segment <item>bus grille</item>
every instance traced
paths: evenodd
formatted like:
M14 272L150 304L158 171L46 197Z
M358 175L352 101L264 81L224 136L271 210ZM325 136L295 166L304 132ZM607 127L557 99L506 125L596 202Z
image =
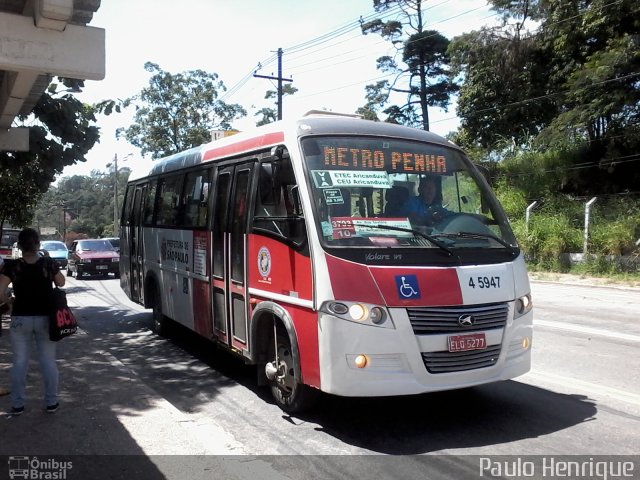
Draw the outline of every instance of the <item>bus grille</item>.
M461 352L450 352L446 351L434 352L423 352L422 357L428 372L433 374L455 372L465 371L493 366L497 361L500 354L501 345L494 345L482 350L476 350Z
M499 328L505 328L508 314L508 305L504 303L471 306L451 307L408 308L407 312L415 335L460 333ZM473 326L461 326L458 321L460 316L473 316Z

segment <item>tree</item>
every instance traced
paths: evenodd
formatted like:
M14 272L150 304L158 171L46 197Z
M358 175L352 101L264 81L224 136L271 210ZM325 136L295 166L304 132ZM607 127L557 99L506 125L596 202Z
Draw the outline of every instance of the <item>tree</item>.
M569 135L597 143L608 143L607 137L619 137L625 130L640 123L640 41L638 37L640 26L640 4L632 0L622 0L614 4L603 0L584 1L574 0L561 1L557 0L546 3L546 20L541 31L540 41L550 53L551 73L549 77L550 87L562 93L562 111L547 127L547 140L564 140Z
M564 154L567 170L576 165L563 183L563 192L577 194L615 193L626 190L635 191L640 181L640 171L636 165L638 160L640 111L640 52L637 33L640 26L640 4L632 0L620 0L613 3L602 0L492 0L493 8L503 16L503 25L493 29L486 28L454 38L450 47L454 68L464 79L460 92L458 110L465 138L472 144L496 151L496 146L507 140L520 149L532 145L540 152L554 149ZM525 26L530 19L537 21L535 33L528 31Z
M449 57L447 52L449 40L434 30L425 30L422 9L422 0L374 0L374 9L381 14L398 8L400 12L396 18L384 22L380 17L361 24L362 34L375 33L392 42L397 51L394 57L384 56L377 59L378 69L392 76L392 80L383 80L366 87L366 104L357 111L367 118L376 118L379 111L387 115L385 121L419 127L429 131L429 107L438 107L447 110L451 96L458 90L449 73ZM404 104L387 106L392 100L392 93L398 93L407 96ZM398 62L399 57L403 65Z
M32 172L28 166L19 166L3 170L0 174L0 196L3 200L0 203L0 226L4 226L5 222L10 224L15 227L23 227L29 225L32 220L34 211L34 207L42 193L35 182L24 180L33 178Z
M260 126L272 123L278 120L277 115L277 109L265 107L256 112L254 116L262 115L262 117L256 124L256 126ZM282 96L291 95L295 94L298 90L298 89L290 84L285 84L282 89ZM268 90L266 93L264 98L268 100L272 99L276 99L276 107L277 103L278 92L275 90Z
M96 108L91 105L83 104L68 92L80 89L84 85L82 80L59 78L60 83L52 83L36 104L30 115L17 117L17 125L29 126L29 152L0 151L0 223L8 222L16 226L27 226L33 217L33 210L39 198L66 166L85 161L85 156L99 139L99 130L95 123ZM60 84L66 88L58 92Z
M54 227L58 233L64 232L84 235L88 237L101 237L113 235L114 207L114 172L105 173L94 169L89 176L76 175L60 179L57 185L49 189L38 203L33 224L37 227ZM118 204L123 205L123 198L130 169L124 167L118 169L118 191L119 195Z
M558 110L553 96L547 96L548 59L547 54L534 35L529 35L527 27L531 20L536 21L540 19L536 1L524 0L493 0L494 8L502 17L502 25L498 27L487 27L453 38L449 50L453 71L462 78L458 100L457 112L461 120L461 128L467 131L466 136L481 148L493 148L506 140L510 143L520 145L532 136L537 134L556 114Z
M149 80L149 86L141 90L138 95L125 100L124 106L134 105L136 110L133 124L126 128L118 130L118 135L123 135L132 144L140 148L143 155L151 154L152 158L158 158L173 154L210 141L212 129L230 130L232 121L246 115L244 108L236 104L227 104L219 99L219 93L227 90L216 73L208 73L202 70L196 70L175 74L164 71L156 63L146 62L144 69L153 74Z

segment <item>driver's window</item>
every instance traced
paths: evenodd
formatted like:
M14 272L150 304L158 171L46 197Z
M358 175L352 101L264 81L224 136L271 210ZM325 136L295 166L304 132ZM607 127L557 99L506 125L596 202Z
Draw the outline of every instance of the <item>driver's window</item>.
M297 185L292 171L288 172L274 167L272 163L262 163L260 167L258 190L254 207L253 227L255 232L272 234L300 245L305 237L305 232ZM274 172L278 172L278 179L273 178Z

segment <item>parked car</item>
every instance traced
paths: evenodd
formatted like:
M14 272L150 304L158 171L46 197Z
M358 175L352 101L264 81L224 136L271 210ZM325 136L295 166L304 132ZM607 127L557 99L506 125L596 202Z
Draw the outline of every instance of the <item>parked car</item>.
M12 245L17 242L18 236L20 230L5 226L2 230L2 235L0 238L0 259L8 259L15 258L13 256Z
M115 250L119 253L120 251L120 238L118 237L109 237L104 239L108 240L111 243Z
M75 273L76 278L80 278L83 274L96 275L105 275L112 273L119 279L119 253L115 251L111 243L106 239L84 239L74 241L70 248L69 262L67 270L67 276L71 276Z
M41 242L41 251L45 252L59 264L60 268L66 268L68 263L68 258L69 252L67 246L61 241L46 240Z

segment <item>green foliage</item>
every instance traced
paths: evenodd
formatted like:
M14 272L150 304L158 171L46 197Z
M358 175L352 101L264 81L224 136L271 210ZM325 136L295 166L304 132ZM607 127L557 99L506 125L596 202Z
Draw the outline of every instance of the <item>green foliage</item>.
M565 272L569 271L593 275L610 275L614 273L640 273L640 249L634 244L640 237L640 198L631 196L598 197L591 209L588 244L589 256L585 262L571 265L568 258L568 253L582 253L584 246L585 205L589 197L573 198L548 192L538 199L539 203L533 210L528 226L525 220L525 210L531 199L527 197L528 193L543 188L537 184L534 166L530 178L531 188L521 188L526 182L519 182L520 188L512 182L514 177L504 175L495 183L496 193L512 223L515 235L532 269L538 269ZM554 157L547 151L546 160Z
M58 91L58 83L52 83L36 104L31 115L19 117L17 126L29 126L29 152L0 151L0 196L3 200L0 204L0 221L6 221L16 226L24 226L30 223L33 217L35 204L65 166L85 161L85 156L99 139L99 130L95 123L95 106L83 104L65 90ZM66 88L76 90L83 84L80 80L59 79Z
M43 196L37 207L32 224L39 228L54 228L57 233L57 238L65 237L67 241L79 235L85 238L111 236L114 231L114 172L105 173L94 170L89 176L81 176L77 175L63 178ZM127 180L130 173L129 168L118 168L118 212L122 204Z
M26 166L19 166L3 170L0 174L0 196L3 200L0 204L0 223L6 222L16 227L24 227L29 225L33 217L33 208L42 193L34 182L25 182L25 179L32 177L31 170Z
M508 158L510 151L504 148L504 139L517 148L534 149L540 152L551 149L559 153L560 168L559 191L575 195L589 195L637 190L640 179L640 171L635 164L640 143L640 83L640 46L637 33L640 28L640 3L634 0L607 1L559 0L540 1L491 0L493 7L503 18L504 25L463 34L452 40L449 51L455 73L462 76L458 107L465 147L480 147L488 151L488 156L501 160ZM527 29L532 20L537 21L535 28Z
M278 120L277 109L277 104L278 92L275 90L268 90L266 93L264 98L268 100L275 98L276 108L268 108L266 107L261 109L255 113L255 116L261 115L262 117L256 124L256 126L260 126L272 123ZM285 84L282 89L282 93L283 97L288 95L292 95L296 93L298 89L290 84Z
M447 110L451 97L458 89L449 72L449 57L448 52L449 40L436 31L424 29L422 0L374 0L374 9L388 18L390 12L399 11L395 18L385 20L379 18L360 24L363 34L375 33L392 42L398 53L394 57L384 56L377 59L377 67L380 71L393 74L393 80L385 80L366 86L365 98L367 103L358 109L358 113L369 119L377 120L379 112L386 115L385 121L407 125L429 130L429 116L428 109L431 105ZM401 94L406 97L406 101L399 105L389 104L392 93Z
M563 263L561 254L571 252L581 252L582 231L574 226L568 217L560 213L539 213L531 218L525 236L518 238L522 242L522 246L526 253L529 261L548 269L566 271L568 267L568 263Z
M634 235L635 225L623 219L604 223L595 222L590 228L589 252L596 252L601 255L621 255L625 253L629 253L629 249L635 240Z
M246 110L237 104L227 104L218 98L220 93L227 89L216 73L208 73L202 70L196 70L175 74L163 70L156 64L147 61L144 69L153 74L149 80L149 86L143 89L138 95L126 100L125 105L133 104L136 110L133 124L126 128L119 130L118 135L124 135L130 143L140 148L143 155L149 154L154 158L164 157L208 142L211 138L211 130L215 129L230 130L232 121L246 115Z
M545 98L546 89L541 79L545 78L545 54L532 38L521 38L519 31L507 28L502 32L487 27L475 32L467 33L453 39L449 48L454 73L464 78L460 88L457 112L463 128L470 134L474 142L485 148L490 148L506 138L518 145L530 136L538 134L542 125L546 124L554 117L556 110L552 97ZM539 98L534 102L522 101L530 98Z
M497 195L507 215L511 219L517 219L521 217L523 212L525 211L529 203L526 194L523 190L513 186L508 186L504 180L500 180L495 186Z

